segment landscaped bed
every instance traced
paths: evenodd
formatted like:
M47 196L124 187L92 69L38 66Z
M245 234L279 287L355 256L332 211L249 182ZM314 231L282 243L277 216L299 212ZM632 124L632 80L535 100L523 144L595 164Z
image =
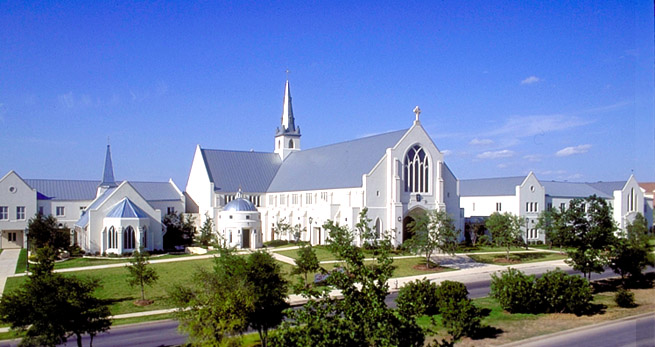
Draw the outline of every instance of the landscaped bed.
M526 252L524 253L511 253L508 261L505 254L468 254L469 257L477 262L500 265L512 265L524 263L539 262L565 259L568 257L564 254L549 252Z
M313 246L313 249L315 252L319 261L325 261L338 260L336 256L329 251L327 246ZM277 253L294 259L298 258L298 249L291 249L293 250L288 250L274 251ZM412 253L405 251L392 251L391 256L409 256L413 255ZM375 251L371 250L364 249L363 251L366 258L375 258L376 256Z

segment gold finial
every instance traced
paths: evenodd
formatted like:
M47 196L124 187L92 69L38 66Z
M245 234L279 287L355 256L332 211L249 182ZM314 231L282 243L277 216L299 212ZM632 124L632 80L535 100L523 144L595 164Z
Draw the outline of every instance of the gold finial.
M415 113L416 117L415 121L419 121L419 116L421 112L421 108L420 110L419 106L416 106L413 111Z

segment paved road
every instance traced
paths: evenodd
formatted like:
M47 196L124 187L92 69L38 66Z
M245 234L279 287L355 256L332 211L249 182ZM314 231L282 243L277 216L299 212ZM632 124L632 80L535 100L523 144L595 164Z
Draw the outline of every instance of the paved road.
M651 313L647 315L642 315L625 319L574 329L570 331L558 333L538 338L517 342L510 346L533 347L566 347L570 346L583 347L626 346L650 347L655 345L655 314Z

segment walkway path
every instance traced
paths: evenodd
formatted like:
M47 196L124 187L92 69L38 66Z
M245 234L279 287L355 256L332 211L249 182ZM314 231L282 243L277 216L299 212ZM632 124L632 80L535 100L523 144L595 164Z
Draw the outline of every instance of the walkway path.
M0 254L0 297L4 289L7 277L8 277L14 274L21 249L4 249Z

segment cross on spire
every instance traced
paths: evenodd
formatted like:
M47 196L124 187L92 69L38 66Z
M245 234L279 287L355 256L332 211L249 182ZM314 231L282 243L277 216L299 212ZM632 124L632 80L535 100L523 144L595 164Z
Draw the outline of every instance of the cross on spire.
M421 108L420 110L419 106L416 106L413 111L415 113L416 117L415 121L419 121L419 116L421 112Z

